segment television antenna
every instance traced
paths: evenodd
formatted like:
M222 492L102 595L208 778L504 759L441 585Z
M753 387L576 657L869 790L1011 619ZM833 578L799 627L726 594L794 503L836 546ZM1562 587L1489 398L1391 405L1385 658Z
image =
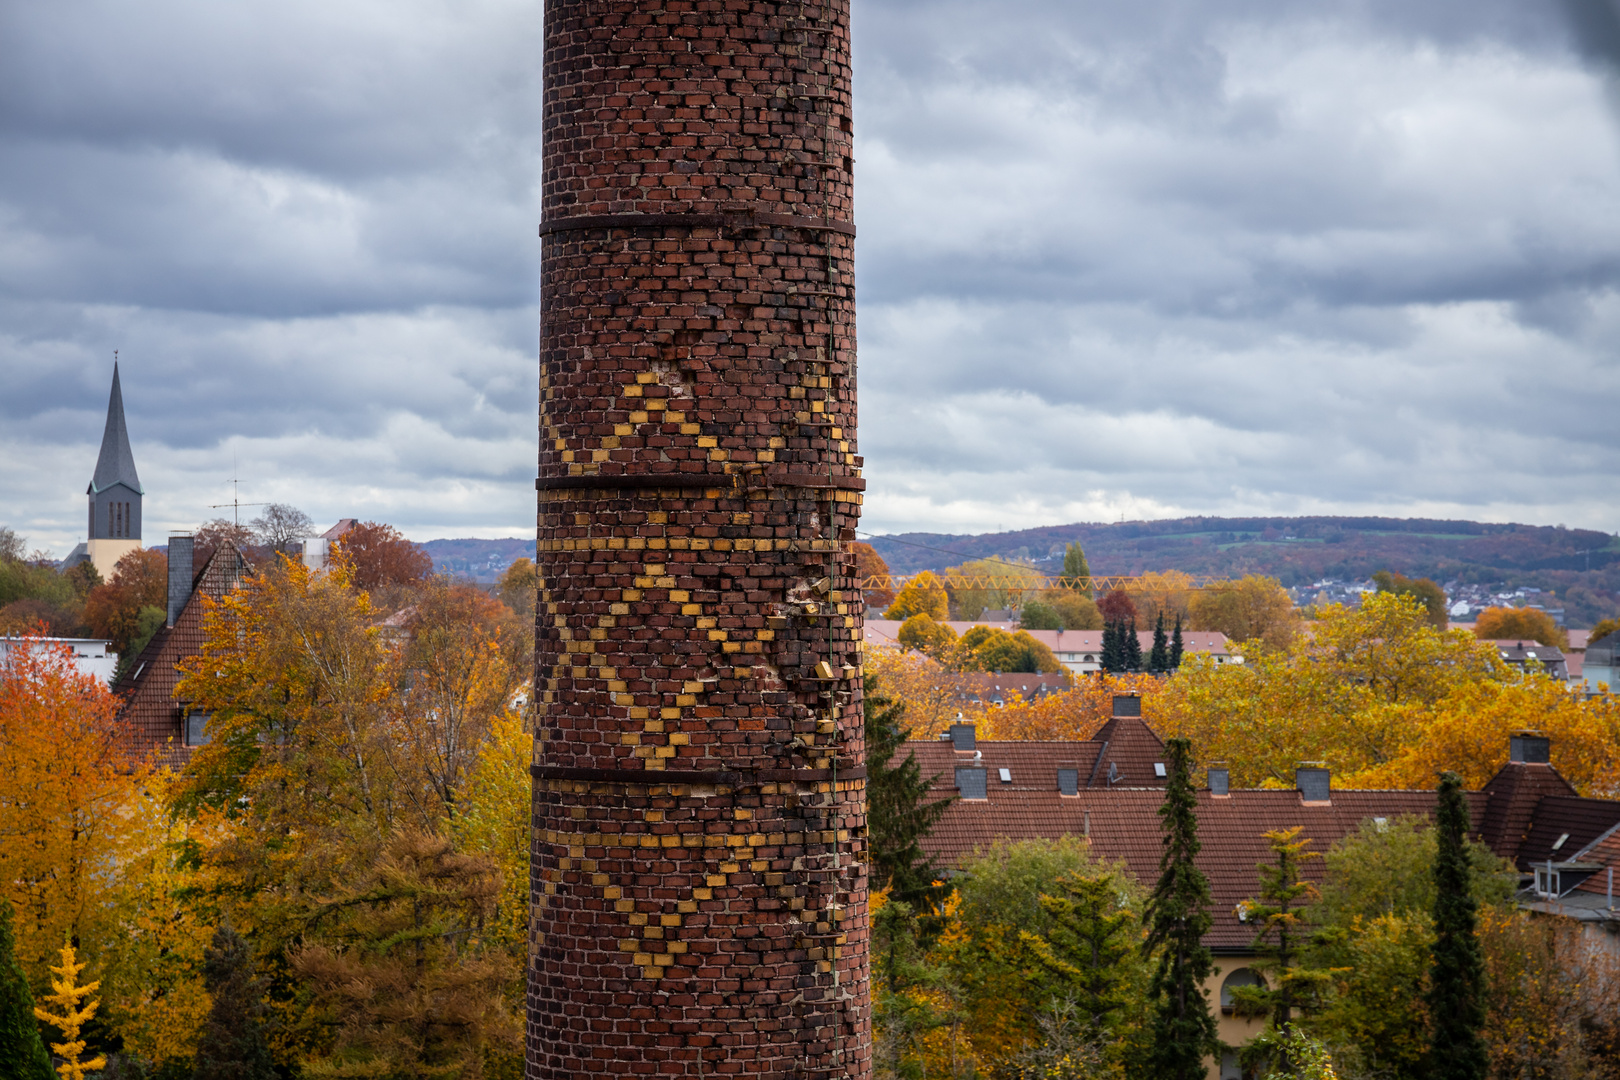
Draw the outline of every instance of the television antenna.
M233 476L231 480L233 487L233 502L222 504L210 504L209 508L214 509L229 506L233 508L233 523L240 528L239 510L241 506L261 506L270 505L269 503L261 502L240 503L239 498L239 491L236 464L233 457Z

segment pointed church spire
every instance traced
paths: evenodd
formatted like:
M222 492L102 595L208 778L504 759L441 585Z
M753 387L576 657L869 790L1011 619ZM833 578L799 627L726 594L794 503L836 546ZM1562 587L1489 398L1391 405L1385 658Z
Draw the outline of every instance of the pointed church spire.
M144 494L136 471L126 426L117 360L115 366L103 439L89 494L95 494L121 482L136 492Z

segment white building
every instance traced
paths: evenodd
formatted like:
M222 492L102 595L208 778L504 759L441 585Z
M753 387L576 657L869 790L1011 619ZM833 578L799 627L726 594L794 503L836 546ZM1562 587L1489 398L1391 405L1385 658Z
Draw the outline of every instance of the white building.
M1102 630L1027 630L1031 637L1048 647L1067 669L1077 674L1088 674L1102 671ZM1224 633L1183 630L1183 656L1198 654L1210 655L1217 664L1242 663L1242 657L1231 653ZM864 622L866 644L876 647L899 647L898 632L902 623L895 620L869 619ZM964 621L949 621L941 624L950 627L959 637L974 626L985 626L1013 633L1020 632L1016 622ZM1137 632L1145 661L1152 648L1154 635L1151 629Z
M67 646L71 651L74 663L81 673L95 678L110 686L120 656L110 650L111 641L98 639L0 637L0 672L9 667L13 649L43 646Z

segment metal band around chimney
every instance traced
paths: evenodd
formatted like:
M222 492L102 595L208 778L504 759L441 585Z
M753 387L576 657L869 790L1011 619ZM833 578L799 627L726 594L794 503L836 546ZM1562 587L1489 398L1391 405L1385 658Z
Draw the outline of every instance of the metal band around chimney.
M657 473L645 474L576 475L561 477L539 477L534 484L538 491L567 490L670 490L727 488L752 491L774 488L825 489L864 491L866 485L863 477L821 475L805 473L760 474L730 473L700 473L692 474Z
M592 215L551 219L539 224L540 237L571 231L652 228L709 228L732 229L781 228L824 231L855 237L857 228L852 222L834 221L798 216L741 211L729 213L669 213Z

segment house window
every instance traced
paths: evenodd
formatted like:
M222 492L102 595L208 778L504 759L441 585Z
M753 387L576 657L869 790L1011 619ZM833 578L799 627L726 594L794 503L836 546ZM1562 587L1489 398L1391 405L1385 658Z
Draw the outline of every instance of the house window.
M208 722L211 718L209 714L201 713L189 713L185 718L185 745L189 747L199 747L208 745L211 737L207 730Z
M1220 994L1221 1012L1226 1015L1233 1015L1235 1003L1232 993L1233 988L1262 987L1266 984L1255 972L1243 966L1234 970L1227 975L1222 984Z
M1535 868L1535 890L1537 894L1545 898L1555 899L1561 894L1560 870L1547 866L1543 866Z

